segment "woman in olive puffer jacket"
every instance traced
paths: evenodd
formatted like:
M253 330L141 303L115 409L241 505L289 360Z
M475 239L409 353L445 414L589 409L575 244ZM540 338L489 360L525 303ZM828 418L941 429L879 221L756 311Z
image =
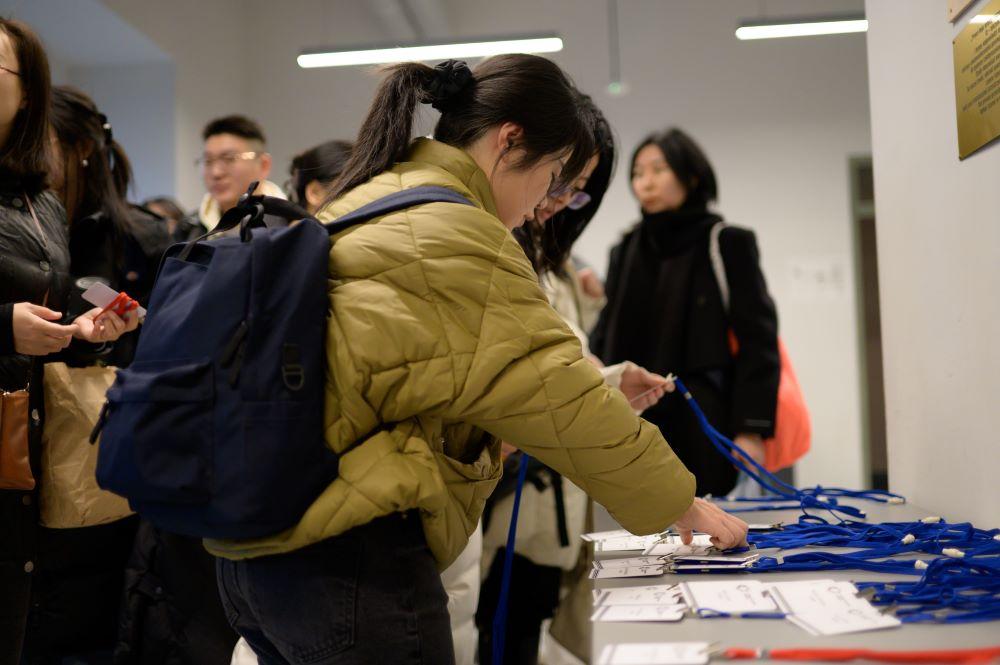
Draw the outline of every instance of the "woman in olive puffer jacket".
M428 203L386 215L334 237L329 260L325 442L340 455L339 474L291 530L252 541L206 541L208 549L220 557L217 572L222 599L231 623L267 662L394 663L441 663L454 661L445 595L437 572L461 553L500 475L500 438L522 448L585 490L635 533L654 533L673 523L710 532L724 546L744 541L745 524L694 498L694 480L653 426L636 417L623 394L605 385L599 372L583 357L581 343L549 305L528 260L512 234L564 179L572 181L593 153L593 138L577 92L555 64L538 56L514 55L485 59L473 72L454 60L433 68L415 63L394 66L380 88L330 205L319 219L336 218L390 193L422 186L448 187L471 203ZM432 139L410 140L415 106L424 100L442 112Z

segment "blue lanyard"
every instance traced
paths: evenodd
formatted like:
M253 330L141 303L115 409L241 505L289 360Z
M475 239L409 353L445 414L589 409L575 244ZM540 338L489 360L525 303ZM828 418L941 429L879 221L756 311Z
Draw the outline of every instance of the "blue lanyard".
M717 618L735 618L758 619L783 619L787 617L788 613L778 612L755 611L745 612L727 612L716 610L709 608L699 608L695 612L699 618L704 618L708 619Z
M1000 556L967 559L941 558L930 562L919 580L912 582L860 582L855 585L875 605L896 606L895 614L905 623L969 623L1000 619Z
M727 459L768 491L778 496L780 500L795 501L802 510L815 509L828 511L834 514L838 513L861 519L865 517L864 512L853 506L839 504L838 499L851 498L887 503L904 503L905 499L901 495L879 490L852 490L841 488L826 488L818 485L814 488L798 489L782 480L754 460L737 456L739 449L733 442L715 429L710 423L688 389L680 379L675 379L675 383L698 421L701 428L715 448ZM775 499L763 498L737 499L735 500L753 503L774 503ZM761 506L756 506L751 509L743 509L744 512L761 510ZM779 508L762 508L774 510Z
M979 529L968 523L952 524L936 518L913 522L894 522L875 524L845 520L833 525L818 516L802 516L798 523L786 525L779 531L750 533L747 540L759 548L791 549L810 545L859 548L852 556L864 554L865 558L876 558L911 552L973 557L1000 554L1000 529L987 530Z
M965 623L1000 619L1000 529L984 530L967 523L951 524L939 519L910 522L871 524L837 517L843 515L863 520L865 513L853 506L839 504L840 499L849 498L888 503L904 503L905 499L897 494L876 490L855 490L821 487L798 489L783 481L754 460L737 456L738 447L713 427L682 381L674 380L711 444L726 458L776 497L736 499L748 505L731 512L777 510L798 507L805 513L797 523L775 532L751 533L747 540L759 548L793 549L811 545L856 548L853 552L842 554L819 551L776 557L762 557L751 567L731 571L735 573L778 571L815 571L857 569L890 574L920 576L915 582L865 582L855 584L876 605L896 607L895 614L905 623ZM930 561L893 559L893 555L917 552L943 556ZM826 511L839 521L835 524L809 513L810 509Z
M512 567L516 536L516 532L520 501L530 459L529 455L522 453L522 457L518 471L517 481L504 557L504 562L497 608L492 627L492 664L497 665L502 665L503 661L506 621L508 610L508 603L509 593L512 576Z

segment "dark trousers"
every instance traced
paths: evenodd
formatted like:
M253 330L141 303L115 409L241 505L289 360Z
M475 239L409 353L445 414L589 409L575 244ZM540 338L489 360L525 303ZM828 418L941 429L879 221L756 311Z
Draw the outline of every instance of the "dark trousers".
M542 622L547 618L551 618L559 604L559 593L563 572L561 568L536 564L528 558L515 553L513 559L511 584L509 593L504 646L503 665L533 665L538 662L538 650ZM479 635L479 665L501 665L492 661L492 633L501 585L505 550L498 550L487 576L482 585L476 619Z
M112 662L112 651L116 641L123 590L125 565L131 550L139 518L132 516L112 523L89 527L53 529L39 526L37 535L38 551L32 589L32 605L23 647L22 665L48 665L62 662L63 658L71 656L91 664Z
M356 665L380 663L454 665L454 654L446 596L417 514L399 514L381 518L336 537L290 553L241 561L217 560L219 591L228 620L258 654L261 665Z
M20 661L21 650L31 604L31 594L37 550L36 545L38 513L36 507L37 493L8 490L0 490L0 665L17 665Z

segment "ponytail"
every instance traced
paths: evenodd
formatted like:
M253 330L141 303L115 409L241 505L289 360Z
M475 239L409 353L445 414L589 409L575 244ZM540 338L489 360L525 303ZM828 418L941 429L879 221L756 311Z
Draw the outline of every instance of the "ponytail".
M560 179L571 182L580 173L595 149L586 106L571 82L556 64L542 57L524 54L489 57L471 71L463 61L446 61L433 68L419 63L405 63L389 67L360 130L351 158L328 198L329 202L385 171L404 158L411 139L415 110L417 103L429 103L442 113L433 133L436 140L464 150L491 129L505 122L514 122L524 128L524 138L517 147L524 154L514 168L529 168L547 155L568 152L570 156Z
M329 200L334 199L391 167L403 157L410 143L416 106L425 99L425 91L434 75L435 69L420 63L404 63L387 68L388 74L379 86L373 102L361 127L350 158L342 174L333 188Z

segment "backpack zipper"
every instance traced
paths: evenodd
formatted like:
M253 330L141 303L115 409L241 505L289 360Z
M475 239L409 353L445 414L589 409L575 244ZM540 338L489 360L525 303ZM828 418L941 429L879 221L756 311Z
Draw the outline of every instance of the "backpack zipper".
M229 378L229 382L231 387L235 388L238 382L245 355L246 339L249 328L247 321L243 320L237 328L225 349L220 364L221 368L230 367Z

